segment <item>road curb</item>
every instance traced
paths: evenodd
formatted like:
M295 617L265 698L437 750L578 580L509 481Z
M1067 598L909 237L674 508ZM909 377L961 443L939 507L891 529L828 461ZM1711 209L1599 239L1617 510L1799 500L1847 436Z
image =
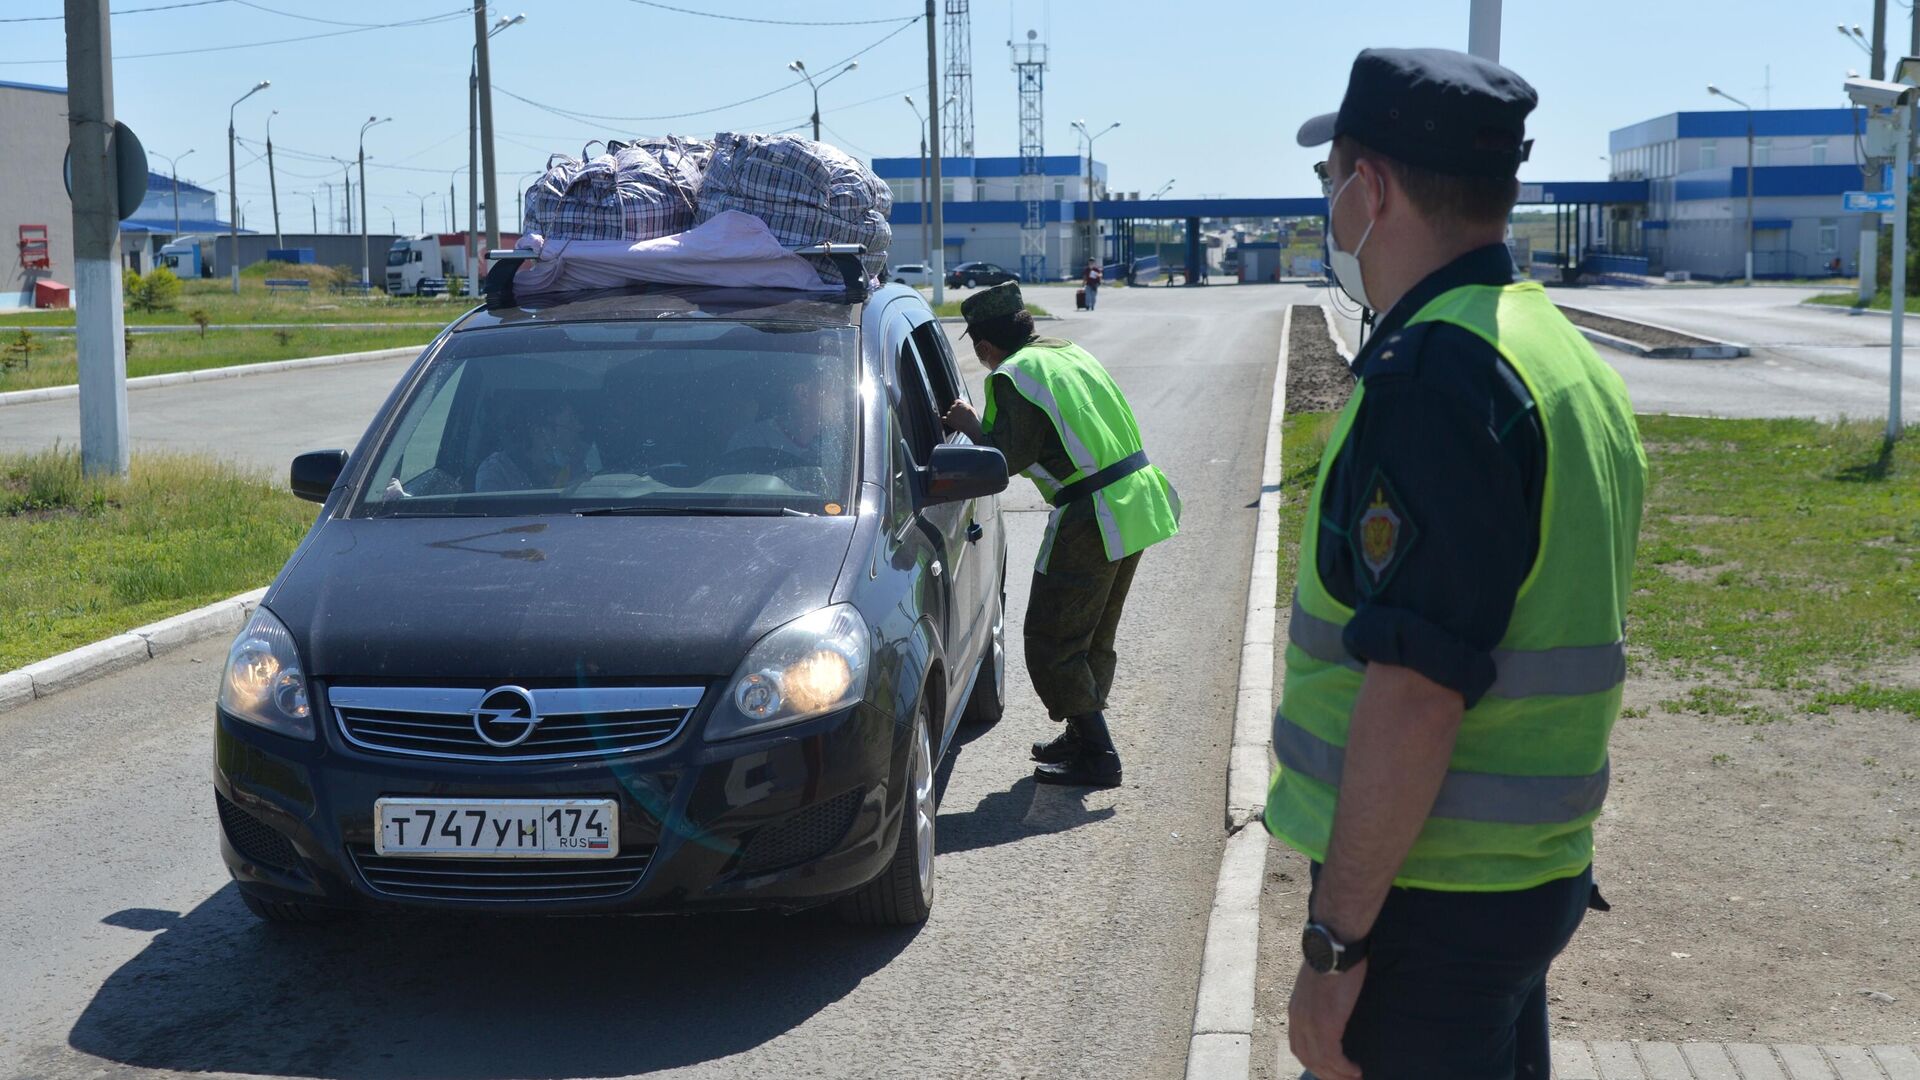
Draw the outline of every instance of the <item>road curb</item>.
M424 345L247 364L138 377L126 380L127 390L136 390L304 369L406 358L419 353ZM78 393L77 384L0 393L0 407L76 398Z
M188 644L226 633L237 633L265 596L263 587L82 646L0 675L0 714L61 691L166 654Z
M1668 359L1730 359L1752 355L1749 346L1706 338L1696 332L1670 327L1640 319L1558 304L1563 310L1640 325L1651 329L1698 339L1707 343L1699 346L1647 346L1620 336L1574 324L1589 341L1638 356Z
M1291 305L1282 316L1281 341L1270 405L1241 655L1233 739L1230 750L1225 820L1229 835L1219 871L1213 905L1209 914L1185 1074L1188 1080L1243 1080L1250 1075L1258 950L1259 904L1269 840L1260 821L1264 807L1273 692L1281 451L1287 375L1287 350L1293 316Z

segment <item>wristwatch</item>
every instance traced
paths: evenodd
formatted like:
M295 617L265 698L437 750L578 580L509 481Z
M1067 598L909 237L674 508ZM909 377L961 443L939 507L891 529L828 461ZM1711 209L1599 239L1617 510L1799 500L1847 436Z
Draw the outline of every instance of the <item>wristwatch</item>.
M1321 974L1341 973L1349 970L1367 958L1370 942L1370 935L1351 942L1343 942L1326 926L1317 922L1308 922L1302 934L1302 949L1307 965L1313 970Z

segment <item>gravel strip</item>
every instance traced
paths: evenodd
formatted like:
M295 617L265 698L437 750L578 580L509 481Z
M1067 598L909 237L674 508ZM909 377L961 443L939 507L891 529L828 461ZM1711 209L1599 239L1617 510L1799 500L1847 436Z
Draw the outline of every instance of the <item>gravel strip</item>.
M1574 324L1604 333L1611 334L1650 348L1687 347L1710 346L1719 343L1631 321L1562 306L1560 310Z
M1325 318L1318 305L1295 305L1292 309L1292 321L1287 354L1287 413L1339 411L1346 404L1355 381L1331 339Z

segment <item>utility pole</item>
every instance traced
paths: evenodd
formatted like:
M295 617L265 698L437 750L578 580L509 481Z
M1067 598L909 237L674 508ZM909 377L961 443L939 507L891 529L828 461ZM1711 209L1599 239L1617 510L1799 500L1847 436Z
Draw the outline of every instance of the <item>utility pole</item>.
M358 161L361 207L361 227L362 249L361 282L370 285L372 280L370 274L369 228L365 171L364 135L368 129L382 123L389 122L391 118L379 118L370 116L360 129L358 148Z
M1870 301L1877 292L1878 254L1882 222L1879 213L1863 214L1860 259L1860 299ZM1877 80L1884 78L1886 45L1886 0L1875 0L1870 50L1870 77ZM1864 187L1867 192L1882 191L1880 166L1884 159L1869 159Z
M270 187L276 242L276 246L285 249L284 235L282 231L277 199L277 181L274 168L271 135L271 118L277 114L277 110L272 110L269 115L266 127L266 156L269 169Z
M944 287L944 191L942 177L942 154L938 140L930 140L929 154L931 177L930 201L932 208L933 249L930 253L929 268L933 280L932 301L937 308L943 301ZM935 0L925 0L929 115L929 125L934 132L940 130L940 106L937 37L935 21Z
M128 418L126 388L117 170L115 150L109 0L65 0L65 17L76 293L76 337L82 468L87 475L126 475L129 467Z
M238 235L239 209L237 195L237 174L235 152L234 112L238 105L257 92L270 86L270 81L262 80L230 105L229 124L227 141L229 154L230 252L232 290L235 295L240 293Z
M171 180L174 224L172 240L178 240L180 232L180 215L178 202L179 196L177 166L178 160L183 160L195 151L191 149L175 158L157 154L153 155L165 158L169 162Z
M1903 337L1906 291L1906 255L1908 214L1911 188L1907 178L1911 159L1913 105L1904 102L1895 107L1896 123L1896 208L1893 226L1893 256L1891 270L1891 305L1890 395L1886 438L1890 443L1902 434L1901 415Z
M474 58L480 132L480 152L486 221L482 259L499 245L499 211L494 144L486 0L474 0L475 51Z
M1468 51L1472 55L1497 63L1499 59L1502 11L1502 0L1471 0Z

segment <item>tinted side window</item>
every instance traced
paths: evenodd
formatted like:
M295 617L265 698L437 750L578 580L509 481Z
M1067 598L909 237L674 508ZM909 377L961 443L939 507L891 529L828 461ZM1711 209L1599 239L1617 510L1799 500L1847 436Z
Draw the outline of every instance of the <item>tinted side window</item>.
M895 385L905 438L916 463L923 466L929 463L932 449L940 440L940 425L912 340L903 341L897 357Z
M920 356L935 403L942 409L965 396L965 390L958 377L951 348L947 338L937 321L929 321L915 328L911 336Z

